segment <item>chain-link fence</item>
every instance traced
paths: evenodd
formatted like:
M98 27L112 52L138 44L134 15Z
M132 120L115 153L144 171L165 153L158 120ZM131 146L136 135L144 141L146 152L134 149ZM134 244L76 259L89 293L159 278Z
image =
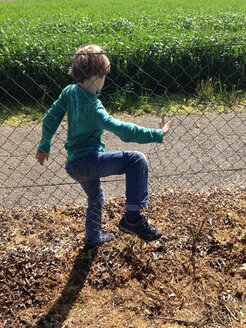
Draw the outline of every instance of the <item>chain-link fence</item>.
M111 63L111 72L108 76L100 98L107 110L112 112L122 120L133 122L145 127L158 128L160 112L170 117L175 117L175 123L171 133L166 137L163 144L144 144L123 143L114 135L106 131L103 139L106 144L106 150L137 150L143 152L148 158L150 171L149 184L151 193L157 193L162 190L183 188L198 191L227 186L245 187L245 125L246 109L245 94L245 45L222 46L169 49L112 53L107 53ZM66 158L64 143L66 139L66 119L59 127L53 141L52 153L49 160L45 166L38 165L35 158L38 143L41 137L41 117L68 83L72 83L67 73L71 60L71 54L16 54L14 55L0 55L1 64L0 101L1 114L0 185L0 200L3 207L11 207L48 205L77 204L84 202L84 195L79 185L69 178L64 169ZM102 180L108 197L124 196L124 176L112 176ZM139 112L139 116L126 116L125 112Z

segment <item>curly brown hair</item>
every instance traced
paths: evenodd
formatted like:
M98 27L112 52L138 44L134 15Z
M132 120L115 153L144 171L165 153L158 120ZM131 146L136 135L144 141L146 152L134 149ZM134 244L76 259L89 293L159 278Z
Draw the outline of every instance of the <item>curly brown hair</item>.
M88 45L79 47L76 51L70 68L68 73L72 76L77 83L79 82L82 83L87 79L91 78L93 76L98 75L100 78L107 74L110 70L110 62L102 48L96 45L92 44L93 45Z

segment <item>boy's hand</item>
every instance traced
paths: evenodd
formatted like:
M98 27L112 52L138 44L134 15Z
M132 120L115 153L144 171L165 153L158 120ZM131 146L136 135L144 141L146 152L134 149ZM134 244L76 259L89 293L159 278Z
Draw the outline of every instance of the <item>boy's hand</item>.
M38 161L40 165L44 165L45 160L47 161L49 157L49 154L47 153L37 152L36 157L36 158Z
M163 135L165 136L169 131L174 121L173 119L172 119L168 121L166 119L164 114L162 114L161 119L159 123L160 128L163 130Z

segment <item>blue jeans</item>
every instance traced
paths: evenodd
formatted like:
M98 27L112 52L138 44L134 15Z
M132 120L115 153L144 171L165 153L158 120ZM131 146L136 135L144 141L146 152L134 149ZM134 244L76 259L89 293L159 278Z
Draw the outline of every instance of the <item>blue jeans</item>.
M95 242L100 239L101 234L102 216L102 211L105 197L104 190L101 184L100 178L115 175L125 174L126 188L126 209L136 211L148 207L148 166L146 158L142 153L134 151L119 151L103 152L93 151L83 158L72 160L67 162L65 168L67 172L72 178L80 183L87 196L88 204L86 216L86 239Z

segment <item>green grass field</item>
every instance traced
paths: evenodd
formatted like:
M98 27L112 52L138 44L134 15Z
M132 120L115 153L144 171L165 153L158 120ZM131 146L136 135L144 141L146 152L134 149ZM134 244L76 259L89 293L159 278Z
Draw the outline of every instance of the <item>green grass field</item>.
M129 16L135 12L139 13L144 12L156 17L160 17L160 10L164 13L170 14L178 11L179 10L184 11L188 10L194 13L205 11L212 14L218 13L222 11L236 13L245 13L246 9L245 1L241 0L217 0L219 1L208 0L205 2L202 0L186 0L182 1L176 0L156 0L153 4L153 0L146 0L142 1L138 0L133 0L130 2L123 0L106 0L93 0L89 1L81 0L38 0L19 0L15 1L1 0L1 7L3 10L0 14L0 19L3 20L7 15L11 15L12 19L17 19L26 15L36 19L42 17L48 17L52 14L59 14L64 15L71 14L100 15L123 17Z
M246 6L245 1L230 1L226 0L205 2L200 0L186 1L147 1L134 0L129 2L124 0L112 1L93 0L89 2L78 0L69 1L61 0L42 1L30 0L21 0L14 2L2 1L0 15L1 26L0 33L1 38L0 49L1 53L28 52L35 50L46 52L72 52L78 45L86 43L97 43L105 47L107 51L127 50L146 49L155 47L178 46L244 42L246 40L245 23Z
M246 2L239 0L204 1L199 0L183 1L147 1L134 0L129 2L124 0L113 1L49 0L21 0L17 1L0 1L0 94L2 101L21 98L21 105L26 104L25 97L35 99L40 103L48 103L58 95L62 87L71 82L66 74L71 60L71 55L80 44L96 43L103 46L110 58L112 64L111 83L107 83L106 93L113 99L110 104L114 111L123 111L130 107L146 105L146 89L162 99L168 94L182 94L181 99L190 95L194 96L201 81L208 81L213 77L214 84L211 88L218 94L212 99L224 98L223 92L245 90ZM218 47L213 45L245 44L240 46ZM23 96L23 90L28 90L28 95ZM211 93L211 89L202 92ZM234 94L229 100L236 98Z

